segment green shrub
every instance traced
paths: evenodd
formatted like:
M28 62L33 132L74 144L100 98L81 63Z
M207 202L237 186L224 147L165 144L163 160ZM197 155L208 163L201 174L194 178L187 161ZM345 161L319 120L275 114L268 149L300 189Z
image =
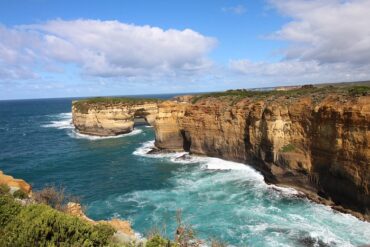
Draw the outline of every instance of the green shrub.
M13 193L13 197L21 199L25 199L29 197L28 196L27 193L20 189L18 190Z
M0 195L0 236L2 235L1 230L11 221L16 217L21 210L21 206L20 203L16 202L10 195Z
M176 246L172 244L171 244L170 240L166 239L159 235L155 235L148 239L148 240L146 244L146 247L161 247Z
M0 184L0 195L9 193L10 189L10 187L6 184Z
M281 148L281 152L291 152L295 150L295 146L292 144L288 144L286 145Z
M348 90L351 95L366 95L370 93L370 87L368 86L352 86L354 87L350 87Z
M107 246L115 231L111 226L101 224L93 225L78 218L55 210L46 205L38 204L28 205L22 207L10 197L2 196L0 199L0 217L1 231L0 246L54 246Z
M129 105L136 104L153 103L157 103L162 101L161 99L153 98L139 98L117 97L94 97L96 98L91 98L75 101L72 103L76 110L81 113L88 113L88 111L91 107L91 105L103 105L118 104Z

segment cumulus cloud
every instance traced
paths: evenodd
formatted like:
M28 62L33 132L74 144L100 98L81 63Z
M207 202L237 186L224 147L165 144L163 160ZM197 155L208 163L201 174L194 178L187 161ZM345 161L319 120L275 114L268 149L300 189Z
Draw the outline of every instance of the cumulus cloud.
M224 12L229 12L237 15L241 15L245 13L246 11L246 10L245 6L241 5L237 5L235 6L227 7L223 7L222 10Z
M370 65L363 65L359 66L346 63L339 63L321 64L318 62L313 60L309 61L289 60L285 60L277 62L255 62L245 59L235 60L230 62L230 65L234 71L236 71L245 76L246 74L252 81L262 81L272 83L286 83L288 84L322 82L339 82L368 80L370 76Z
M0 63L3 67L0 74L6 74L10 78L16 78L22 75L27 75L26 71L32 74L35 69L35 63L40 70L54 63L69 63L77 65L87 76L104 77L111 77L160 76L197 73L210 67L212 63L207 57L208 52L215 46L216 40L189 29L181 30L172 29L166 30L156 27L127 24L116 21L84 20L74 20L70 21L60 20L54 20L45 23L34 25L26 25L10 28L0 26Z
M245 74L253 75L257 74L269 76L274 75L276 81L279 77L282 79L290 75L294 78L298 79L303 78L310 78L314 80L323 81L327 78L331 80L362 79L369 79L370 75L369 65L370 61L370 15L367 13L370 8L370 0L313 0L309 1L303 0L270 0L270 3L282 14L292 19L279 30L269 36L270 38L284 40L288 42L287 48L282 50L283 61L271 63L260 62L254 63L247 60L243 60L231 61L230 65L235 70Z

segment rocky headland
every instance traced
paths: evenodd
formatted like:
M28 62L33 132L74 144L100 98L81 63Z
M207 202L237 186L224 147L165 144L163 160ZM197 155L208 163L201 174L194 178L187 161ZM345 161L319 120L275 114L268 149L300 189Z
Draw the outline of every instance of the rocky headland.
M155 120L150 123L154 126L156 137L155 144L158 149L164 151L188 151L193 154L204 155L250 164L264 175L266 182L294 187L304 192L313 200L330 205L339 210L351 213L362 219L370 220L370 86L362 86L334 86L294 88L290 90L257 91L237 90L194 96L180 97L166 102L156 102ZM102 122L101 108L95 104L85 103L83 112L78 111L74 102L73 109L73 122L78 130L88 134L98 132L88 128L99 129L99 135L123 133L118 131L115 124L98 126L96 119ZM113 112L127 111L127 106L111 103L108 108ZM112 121L113 114L106 114L108 121ZM80 119L91 119L93 124L83 125L88 121Z
M155 99L148 99L106 98L95 98L86 100L74 101L72 105L73 123L79 133L97 136L111 136L123 134L131 132L134 128L135 118L143 118L148 124L153 125L158 109L158 104L159 100Z

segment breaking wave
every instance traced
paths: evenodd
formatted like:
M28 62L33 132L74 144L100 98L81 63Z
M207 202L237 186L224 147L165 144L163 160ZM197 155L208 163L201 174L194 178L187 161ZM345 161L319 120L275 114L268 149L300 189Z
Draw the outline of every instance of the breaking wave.
M74 127L72 123L72 113L62 113L58 114L52 115L47 116L53 120L50 120L48 124L45 124L41 126L47 128L68 129L73 129Z
M67 134L70 136L70 137L78 139L96 140L112 139L119 138L127 136L131 136L136 135L142 133L142 130L140 129L134 129L132 132L124 134L113 136L96 136L83 134L79 133L75 130L73 130Z
M247 165L215 158L194 156L184 152L176 153L150 154L146 153L154 147L154 140L142 144L133 154L148 158L161 159L165 162L174 162L181 166L175 171L170 179L170 186L157 190L141 190L108 199L114 209L120 205L132 205L130 215L149 215L144 218L138 217L133 220L139 225L147 224L160 225L164 220L174 215L176 210L181 208L186 221L194 227L201 236L204 231L204 236L215 236L237 246L356 246L370 242L370 228L368 223L360 221L354 217L334 211L329 207L317 204L298 196L299 192L291 188L284 188L274 185L265 184L263 177L258 171ZM165 222L170 229L175 227L169 219ZM184 164L197 164L188 166Z

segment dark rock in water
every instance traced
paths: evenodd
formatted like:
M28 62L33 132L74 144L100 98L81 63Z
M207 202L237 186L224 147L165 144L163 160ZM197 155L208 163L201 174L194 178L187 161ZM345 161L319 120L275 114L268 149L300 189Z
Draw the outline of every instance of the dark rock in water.
M175 157L175 161L188 161L192 159L192 157L188 154L184 154L180 156L176 158Z
M174 151L167 150L165 149L160 149L155 147L153 148L149 151L148 150L147 154L163 154L170 153L174 153Z
M298 246L312 247L316 247L316 246L320 247L324 247L337 246L336 243L332 242L329 244L323 242L322 240L313 238L309 236L305 236L297 240L298 244L299 244Z

